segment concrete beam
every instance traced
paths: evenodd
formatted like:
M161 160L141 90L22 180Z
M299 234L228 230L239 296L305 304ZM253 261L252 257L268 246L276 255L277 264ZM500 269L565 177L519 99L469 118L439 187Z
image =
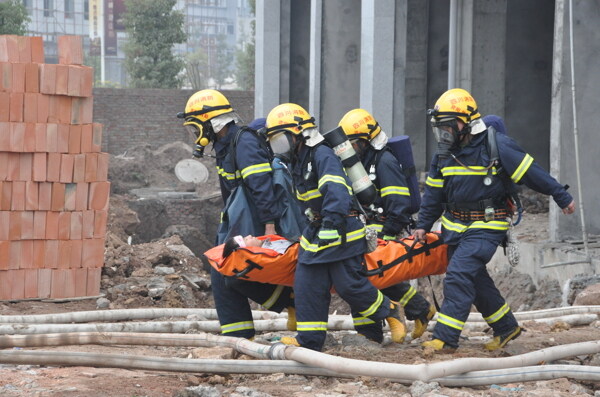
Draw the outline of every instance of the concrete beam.
M255 64L256 75L255 80L255 117L265 117L271 109L279 104L281 87L280 78L281 74L280 59L280 46L281 40L280 36L281 32L280 26L281 10L281 4L279 0L256 0L256 41Z

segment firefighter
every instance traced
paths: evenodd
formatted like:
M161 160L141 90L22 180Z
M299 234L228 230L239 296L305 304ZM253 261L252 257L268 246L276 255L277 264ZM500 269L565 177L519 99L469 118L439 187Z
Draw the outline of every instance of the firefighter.
M378 123L370 113L363 109L355 109L346 113L339 123L352 144L371 180L377 189L378 193L377 198L373 205L365 208L368 224L377 229L379 238L386 240L396 240L401 233L409 231L409 226L412 220L410 210L410 194L406 178L401 165L386 145L388 138L386 134ZM413 339L420 337L426 331L428 322L435 315L435 308L407 282L403 282L381 291L393 301L399 302L403 306L407 319L416 321L411 335ZM354 326L357 332L372 340L381 343L383 339L381 322L377 323L353 313Z
M275 199L272 190L272 172L268 147L265 141L258 136L254 130L240 126L240 118L234 111L226 97L218 91L206 89L196 92L188 100L184 112L177 116L184 119L183 125L193 136L195 140L194 157L202 157L207 146L212 142L222 196L225 206L222 217L228 220L220 224L217 244L223 243L230 234L275 234L275 221L279 216ZM211 268L211 284L222 333L228 336L252 338L255 333L248 297L267 309L279 312L285 308L293 306L293 301L291 288L243 281L225 277ZM235 208L240 201L233 202L235 197L243 197L251 208ZM250 218L240 215L244 209L254 215Z
M444 283L444 299L433 334L433 339L421 344L434 350L455 349L458 345L458 340L473 303L493 330L493 339L483 346L491 351L503 348L507 343L520 335L521 330L510 308L496 287L485 267L505 238L511 222L510 199L511 183L523 184L541 193L551 195L565 214L572 214L575 209L573 198L560 184L543 169L507 135L489 130L481 118L477 105L470 93L462 89L452 89L445 92L428 112L438 147L432 161L414 236L420 240L441 215L443 240L448 246L449 263ZM493 146L497 147L498 161L492 161L495 156Z
M324 142L324 138L317 129L314 118L298 104L286 103L275 107L267 116L266 133L273 152L277 155L283 155L291 160L293 180L297 196L309 217L310 223L304 230L300 239L300 246L294 286L296 300L297 336L281 338L283 343L321 351L326 336L331 286L349 304L352 310L374 321L387 319L392 330L392 339L397 339L399 334L404 335L404 326L399 316L398 307L373 286L360 274L362 257L366 250L365 229L358 216L359 212L354 199L350 181L345 172L340 160Z

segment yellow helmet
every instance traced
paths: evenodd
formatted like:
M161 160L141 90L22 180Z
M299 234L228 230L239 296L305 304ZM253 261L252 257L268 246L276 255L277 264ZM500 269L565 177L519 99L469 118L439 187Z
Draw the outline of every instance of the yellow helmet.
M456 89L451 89L442 94L435 104L434 109L430 109L428 113L432 118L431 122L436 123L448 121L452 119L459 119L466 124L468 124L474 120L479 119L481 116L478 110L476 102L469 92L463 89L455 88Z
M381 128L378 123L370 113L363 109L357 108L346 113L340 121L339 125L343 130L349 139L362 139L371 140L377 136L381 132Z
M292 103L285 103L277 106L270 111L266 120L266 134L269 136L277 132L286 131L296 135L301 134L303 130L316 127L315 120L304 108L299 105Z

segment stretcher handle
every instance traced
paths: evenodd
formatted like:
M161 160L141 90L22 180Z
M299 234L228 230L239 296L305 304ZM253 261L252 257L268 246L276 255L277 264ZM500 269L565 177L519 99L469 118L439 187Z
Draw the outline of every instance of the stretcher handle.
M237 269L233 269L234 275L237 278L247 278L247 276L246 276L250 271L254 269L258 269L262 270L264 268L255 262L249 259L246 259L246 263L248 263L248 265L245 269L241 271L237 271Z

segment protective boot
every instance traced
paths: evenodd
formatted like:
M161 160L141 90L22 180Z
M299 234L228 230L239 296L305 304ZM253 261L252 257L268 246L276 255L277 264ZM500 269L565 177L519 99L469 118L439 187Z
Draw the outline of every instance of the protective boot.
M300 347L300 345L295 337L282 337L280 340L280 342L286 345Z
M455 352L456 348L449 346L443 341L439 339L432 339L434 340L427 341L422 343L421 346L425 348L429 348L437 352L444 353L450 353Z
M297 329L297 324L295 307L289 306L287 309L288 316L287 323L287 329L290 331L296 331Z
M390 326L391 334L391 338L393 342L398 343L403 343L406 336L406 327L400 313L398 304L394 302L390 302L390 312L386 320Z
M515 339L520 335L522 331L521 327L517 326L512 330L502 335L496 336L489 342L484 345L484 348L489 351L494 351L502 348L510 341Z
M435 306L431 305L428 312L424 315L414 321L414 328L412 334L411 332L411 337L414 339L421 337L426 330L427 330L428 322L432 319L436 312Z

